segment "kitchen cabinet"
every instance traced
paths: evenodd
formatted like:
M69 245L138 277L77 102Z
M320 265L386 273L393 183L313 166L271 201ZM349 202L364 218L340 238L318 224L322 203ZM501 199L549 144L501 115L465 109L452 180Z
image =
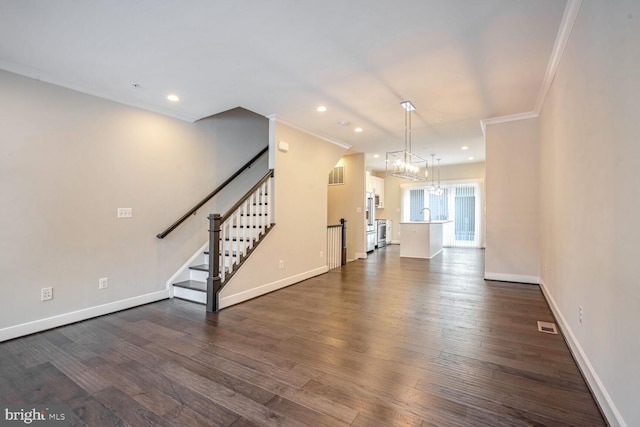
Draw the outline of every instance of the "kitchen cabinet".
M443 245L443 224L452 221L449 220L445 221L424 221L400 222L400 257L404 257L430 259L437 255L442 251Z
M384 188L385 182L384 178L377 177L375 176L371 176L371 180L372 190L376 196L376 208L384 208Z
M374 192L373 178L375 178L371 175L370 171L366 171L365 182L365 187L366 187L365 191L368 192Z

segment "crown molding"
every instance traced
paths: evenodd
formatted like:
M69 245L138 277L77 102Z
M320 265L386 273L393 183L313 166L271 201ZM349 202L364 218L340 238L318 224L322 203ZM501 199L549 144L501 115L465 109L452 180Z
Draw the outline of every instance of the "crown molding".
M538 96L535 106L533 111L485 119L480 121L483 134L486 137L486 125L493 124L502 123L539 117L541 111L563 55L566 46L583 2L583 0L568 0L563 15L545 74Z
M529 111L531 112L520 113L509 115L496 117L485 119L480 121L483 133L486 137L486 125L502 123L527 119L536 118L539 116L539 112L535 111Z
M547 95L556 73L574 25L583 2L583 0L568 0L551 55L535 107L535 111L540 114Z
M285 125L294 129L300 131L318 138L347 150L351 148L351 145L342 142L329 137L325 135L320 134L301 127L286 119L276 115L277 114L266 115L265 117L272 121Z

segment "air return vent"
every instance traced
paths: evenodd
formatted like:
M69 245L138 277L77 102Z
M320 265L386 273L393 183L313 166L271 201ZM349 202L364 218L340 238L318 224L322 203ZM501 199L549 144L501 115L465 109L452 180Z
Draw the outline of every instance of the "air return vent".
M549 322L537 321L538 329L539 332L547 333L552 334L557 334L557 328L555 324Z
M344 165L336 165L332 171L329 175L329 185L339 185L344 184Z

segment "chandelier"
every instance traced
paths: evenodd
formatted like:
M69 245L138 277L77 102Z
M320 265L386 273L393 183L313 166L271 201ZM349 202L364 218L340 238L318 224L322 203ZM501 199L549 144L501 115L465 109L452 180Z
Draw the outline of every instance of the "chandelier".
M401 104L405 111L405 149L401 151L386 152L386 174L390 176L406 179L413 181L425 181L428 175L428 168L427 161L411 152L411 113L416 109L410 101L403 101Z

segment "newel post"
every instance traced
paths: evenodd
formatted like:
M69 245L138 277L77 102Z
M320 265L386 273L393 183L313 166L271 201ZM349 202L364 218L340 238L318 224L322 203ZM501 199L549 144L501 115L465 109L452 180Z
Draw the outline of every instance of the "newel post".
M342 249L341 256L341 264L342 266L346 265L347 261L347 253L346 232L346 224L347 220L341 217L340 222L340 223L342 227L341 232Z
M220 240L221 218L221 214L211 214L208 216L209 222L209 274L207 280L207 297L206 310L209 312L215 312L219 311L218 293L221 287L220 270Z

